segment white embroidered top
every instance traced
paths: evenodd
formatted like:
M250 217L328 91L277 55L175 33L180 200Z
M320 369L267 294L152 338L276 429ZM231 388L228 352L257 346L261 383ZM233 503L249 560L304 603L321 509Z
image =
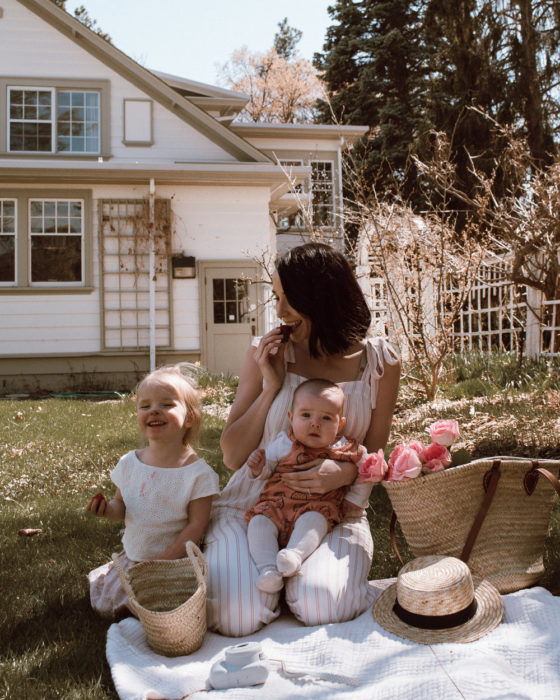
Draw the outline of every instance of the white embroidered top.
M137 561L155 559L173 542L188 523L187 506L191 500L219 494L219 479L215 471L202 459L182 467L174 468L163 468L145 464L138 459L134 450L121 457L111 474L112 481L120 489L126 506L125 529L122 541L124 549L130 560Z
M338 383L345 393L345 401L343 413L347 419L342 434L352 437L362 444L371 420L371 412L376 406L379 381L384 373L385 363L392 366L398 362L398 354L383 337L367 338L360 375L356 380ZM226 507L245 511L255 503L263 487L264 481L257 479L250 479L251 471L244 465L234 473L214 505L214 513L218 518L221 508ZM281 388L270 407L259 447L266 448L282 430L289 430L288 410L291 406L293 393L296 387L307 378L288 371ZM360 500L367 503L372 484L359 484ZM294 349L289 340L284 356L286 363L294 362ZM258 344L260 338L254 338L253 345Z

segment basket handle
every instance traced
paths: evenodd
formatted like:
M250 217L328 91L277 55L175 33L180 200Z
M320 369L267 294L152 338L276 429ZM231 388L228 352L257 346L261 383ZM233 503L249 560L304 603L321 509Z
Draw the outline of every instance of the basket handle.
M129 600L133 605L137 604L136 598L133 590L131 585L130 585L128 573L124 571L120 564L119 560L119 555L113 552L112 558L113 564L116 569L120 579L122 585L125 591L128 596Z
M539 466L539 462L537 460L533 460L531 469L525 474L524 481L524 488L528 495L531 495L536 487L539 477L539 473L546 477L552 485L559 497L560 497L560 481L548 470Z
M200 549L194 542L190 540L186 542L186 554L194 570L196 576L199 583L205 587L207 583L208 573L208 565Z
M495 493L498 481L501 475L500 468L501 460L494 460L493 466L485 473L483 480L483 486L485 490L485 496L478 513L469 532L460 557L462 561L467 562L483 522L489 509ZM395 527L397 519L395 511L393 509L391 516L389 528L390 539L394 550L401 564L404 563L399 551L395 534Z

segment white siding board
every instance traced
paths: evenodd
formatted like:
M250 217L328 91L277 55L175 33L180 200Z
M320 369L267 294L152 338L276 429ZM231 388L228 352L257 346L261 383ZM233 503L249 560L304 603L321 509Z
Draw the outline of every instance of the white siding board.
M106 65L83 49L73 41L14 0L2 0L4 14L0 21L0 64L2 75L28 77L92 79L108 79L111 83L111 151L115 159L126 161L142 161L146 162L183 160L197 162L235 162L236 158L158 103L154 103L154 145L150 147L128 147L123 144L123 98L146 98L145 94Z

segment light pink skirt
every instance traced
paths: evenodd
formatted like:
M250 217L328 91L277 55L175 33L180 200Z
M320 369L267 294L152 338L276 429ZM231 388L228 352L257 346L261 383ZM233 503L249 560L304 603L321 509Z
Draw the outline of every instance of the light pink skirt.
M102 617L113 620L133 615L132 610L127 606L128 597L122 586L118 573L111 561L89 572L88 579L90 586L90 599L92 607ZM129 560L124 551L118 555L119 563L125 571L139 562Z

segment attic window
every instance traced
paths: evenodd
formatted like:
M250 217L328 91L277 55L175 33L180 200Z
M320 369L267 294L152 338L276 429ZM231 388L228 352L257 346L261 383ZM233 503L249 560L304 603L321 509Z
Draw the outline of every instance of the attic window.
M10 152L35 153L63 153L100 154L100 93L96 91L73 90L36 87L8 87L9 111L9 124L8 147Z

